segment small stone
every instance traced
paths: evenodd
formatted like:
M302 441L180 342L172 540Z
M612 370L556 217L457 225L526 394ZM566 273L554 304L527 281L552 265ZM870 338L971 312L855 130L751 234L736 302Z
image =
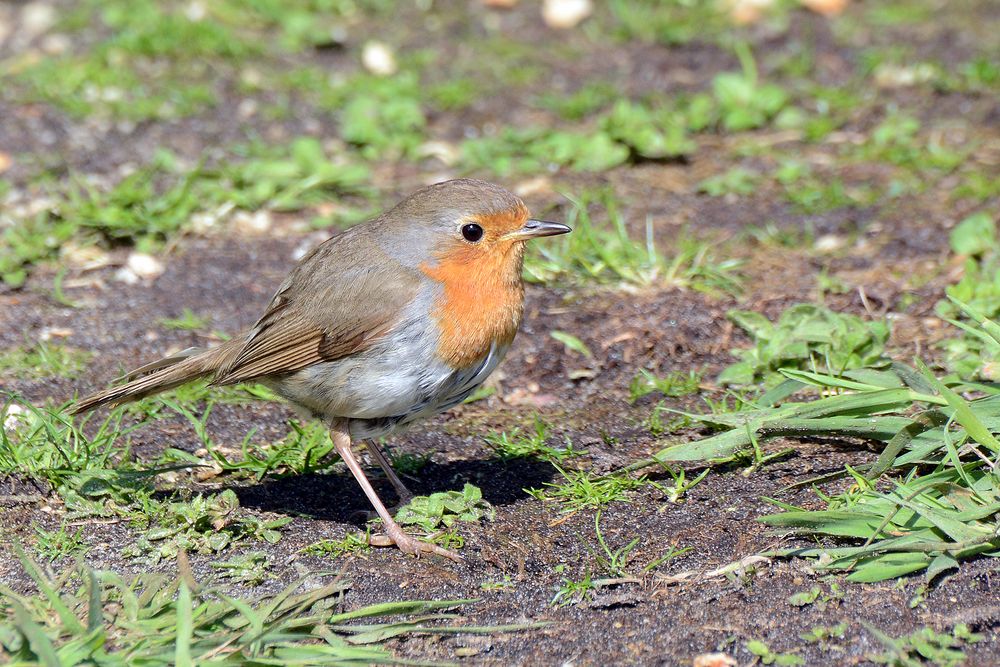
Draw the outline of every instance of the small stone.
M733 657L725 653L704 653L695 657L693 661L693 667L736 667L738 663Z
M55 338L65 338L70 336L74 333L73 329L62 327L44 327L39 334L39 339L42 341L47 342Z
M848 4L848 0L800 0L801 4L811 10L825 16L834 16L842 13Z
M136 252L132 252L129 256L126 262L126 267L139 278L146 280L150 280L155 278L162 274L165 269L164 265L159 260L152 256L144 253Z
M205 6L201 2L195 1L187 5L184 10L184 14L187 19L193 22L198 22L203 20L207 14Z
M57 19L57 12L53 6L42 2L33 2L24 6L21 13L20 31L23 37L31 39L43 33L53 26Z
M13 164L13 158L7 152L0 151L0 174L10 169Z
M542 11L543 20L549 27L557 29L567 29L575 27L589 16L593 10L592 0L545 0Z
M819 252L832 252L844 247L846 242L844 238L833 234L828 234L819 237L814 244L814 249Z
M510 9L516 6L519 0L482 0L482 3L487 7L503 9Z
M733 22L738 25L747 25L757 22L770 7L774 4L773 0L729 0L728 4L729 14Z
M61 55L67 52L71 44L70 38L64 34L59 33L48 35L42 39L40 46L42 51L49 55Z
M233 216L234 226L238 231L249 234L261 234L266 232L271 228L272 220L270 212L264 209L251 212L245 211L239 211Z
M370 72L378 76L391 76L397 72L398 67L394 53L390 47L382 42L374 41L369 41L364 46L362 52L362 65Z

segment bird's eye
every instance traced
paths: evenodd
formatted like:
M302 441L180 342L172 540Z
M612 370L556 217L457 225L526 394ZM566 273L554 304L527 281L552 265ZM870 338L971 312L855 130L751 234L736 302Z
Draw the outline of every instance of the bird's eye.
M484 234L484 229L478 224L470 223L465 225L461 228L461 232L464 239L472 243L475 243L481 240Z

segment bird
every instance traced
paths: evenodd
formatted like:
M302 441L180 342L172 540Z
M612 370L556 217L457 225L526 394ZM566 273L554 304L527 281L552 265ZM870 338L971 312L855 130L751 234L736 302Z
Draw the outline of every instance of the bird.
M523 265L526 241L571 232L566 224L534 219L521 199L500 186L476 179L455 179L423 187L377 217L336 234L308 252L290 271L255 324L243 333L209 349L192 348L145 365L118 379L126 382L78 399L70 412L80 415L103 406L117 406L206 377L215 386L252 382L264 384L308 416L325 421L334 447L380 518L386 534L379 543L418 557L428 552L460 561L455 553L405 533L378 496L352 450L352 444L363 440L403 502L412 497L376 440L453 407L471 395L497 367L515 339L524 311Z

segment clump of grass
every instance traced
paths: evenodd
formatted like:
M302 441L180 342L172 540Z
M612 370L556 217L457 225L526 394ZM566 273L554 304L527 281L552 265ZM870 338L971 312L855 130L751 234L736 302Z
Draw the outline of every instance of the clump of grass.
M609 475L596 478L586 471L566 470L553 463L562 478L561 482L544 483L543 488L525 490L531 495L540 501L558 503L563 513L571 513L590 508L599 508L615 501L627 501L629 492L654 483L643 477L633 477L625 474Z
M946 289L946 298L936 303L936 312L962 331L960 335L946 339L939 344L945 350L947 366L963 377L997 379L1000 375L997 369L997 360L1000 356L1000 343L974 324L1000 317L1000 245L998 245L996 224L988 212L982 211L966 217L952 231L949 238L952 251L957 255L966 257L960 280ZM967 304L964 310L958 303Z
M702 377L701 372L692 370L685 373L681 371L673 371L662 377L657 376L644 369L640 369L639 373L634 377L629 386L629 398L633 403L639 399L653 393L658 393L664 396L673 397L681 397L698 392Z
M894 361L890 368L853 370L840 375L784 370L787 381L742 411L689 417L722 430L703 440L666 447L652 457L629 466L626 470L638 470L650 464L683 461L729 462L743 450L761 451L761 442L769 438L819 436L862 439L883 444L879 460L808 482L816 483L847 475L855 482L846 492L818 495L826 508L814 510L771 500L782 512L760 518L765 523L793 534L826 536L830 541L819 546L783 549L768 555L816 559L812 566L819 570L847 572L849 581L873 582L924 571L928 581L958 566L962 560L996 552L1000 545L996 519L1000 514L1000 479L995 470L1000 448L994 416L1000 393L993 386L953 379L940 380L919 362L916 369ZM816 400L775 405L786 397L809 386L828 395ZM1000 342L1000 327L988 320L982 323L982 330Z
M574 233L533 248L526 261L524 278L533 282L571 281L636 287L667 286L685 287L704 291L734 293L740 291L740 280L736 270L738 262L731 260L717 260L712 256L710 243L681 238L673 258L666 255L655 246L651 221L647 221L645 241L639 242L630 237L616 201L608 192L586 193L581 199L570 199L573 205L567 216L567 223L574 228ZM590 208L593 203L604 209L609 219L610 229L597 225L591 217Z
M22 285L31 266L54 257L68 241L82 246L130 244L144 251L153 251L162 243L193 227L195 219L209 226L236 208L247 210L262 208L297 212L346 195L367 195L368 168L354 160L329 156L318 140L302 136L278 148L248 146L210 168L203 163L189 169L180 165L173 154L161 150L151 162L140 167L110 187L100 187L81 178L72 178L69 185L53 191L54 206L29 219L17 220L0 234L0 279L12 287Z
M215 588L198 585L188 567L182 567L181 577L173 580L158 572L127 579L118 573L80 567L52 577L20 551L22 566L38 588L36 595L20 594L5 587L0 588L0 660L7 664L141 664L153 667L202 664L399 664L399 660L381 644L388 638L419 634L493 633L526 629L528 625L491 627L451 625L456 616L445 611L468 604L470 600L406 601L367 605L349 612L332 612L347 592L349 584L340 578L303 590L306 578L294 582L278 594L238 600Z
M754 342L753 347L734 352L741 360L725 368L717 379L721 384L744 385L762 382L767 386L777 385L783 378L779 371L786 369L812 369L835 373L858 368L885 366L889 361L884 355L885 344L890 334L888 323L879 321L867 322L854 315L834 312L824 306L813 304L798 304L785 310L774 324L758 312L733 310L726 316L750 335Z
M966 624L956 624L950 632L937 632L928 626L898 638L893 638L862 620L864 627L886 648L883 652L868 656L873 661L880 664L904 666L930 664L941 667L958 667L967 663L967 657L962 649L969 645L983 640L985 636L972 632Z
M568 459L582 455L586 451L574 449L572 442L567 437L564 448L553 447L547 444L549 436L549 426L540 418L536 416L532 430L528 431L516 428L509 432L492 433L485 436L484 440L496 452L500 459L506 461L519 458L535 458L546 461L560 463Z
M76 378L82 373L93 356L92 352L58 344L39 341L33 345L10 348L0 351L0 374L19 379L39 379L51 377Z

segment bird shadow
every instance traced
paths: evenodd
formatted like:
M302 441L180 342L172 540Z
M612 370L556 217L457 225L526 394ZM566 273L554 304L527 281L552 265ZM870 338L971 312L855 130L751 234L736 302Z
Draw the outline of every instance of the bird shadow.
M311 473L266 479L255 485L230 487L238 496L241 506L261 511L303 516L314 519L361 525L366 521L361 513L371 510L371 506L361 489L348 472L330 474ZM482 460L468 460L440 463L427 462L416 478L404 477L404 481L412 492L418 495L428 495L435 492L461 489L466 482L479 486L485 500L495 506L509 505L528 495L524 489L540 486L552 480L556 471L550 464L530 459L504 460L494 458ZM398 499L392 487L377 469L368 468L366 472L384 503L391 507Z

